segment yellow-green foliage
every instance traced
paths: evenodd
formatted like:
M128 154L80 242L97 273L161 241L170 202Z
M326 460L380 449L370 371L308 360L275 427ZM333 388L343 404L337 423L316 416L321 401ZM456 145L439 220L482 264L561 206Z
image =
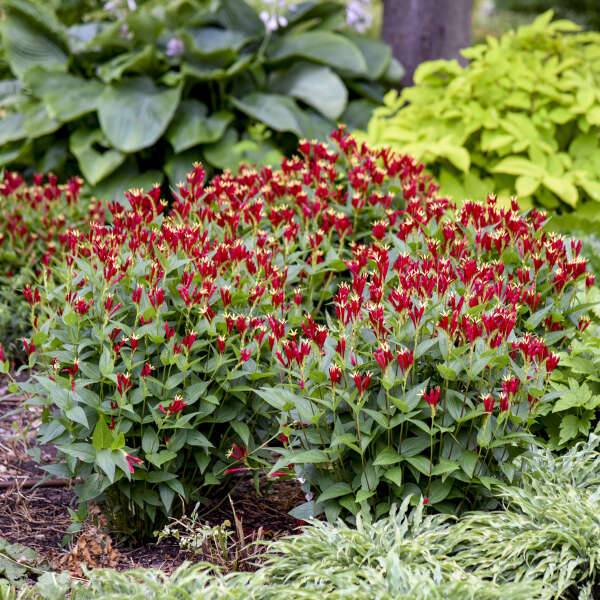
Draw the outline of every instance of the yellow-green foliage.
M597 204L600 200L600 33L578 33L578 26L567 20L552 21L552 12L546 12L532 24L462 51L471 62L464 69L455 61L434 61L421 64L415 75L415 85L402 91L401 95L390 91L383 106L376 110L364 135L371 143L388 145L415 156L437 177L443 192L460 202L466 197L477 199L493 191L503 198L517 193L524 207L534 203L550 209L572 207L590 218L598 218Z

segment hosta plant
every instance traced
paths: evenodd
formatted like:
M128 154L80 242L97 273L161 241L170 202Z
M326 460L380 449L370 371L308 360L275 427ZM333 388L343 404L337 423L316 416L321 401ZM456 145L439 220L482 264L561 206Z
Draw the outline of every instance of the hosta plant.
M0 144L4 146L0 164L82 174L94 194L109 201L121 196L124 189L141 186L148 187L167 176L172 187L184 180L194 161L201 159L214 169L237 168L240 163L275 164L294 149L299 137L324 139L338 121L366 124L370 111L402 74L402 69L384 43L341 29L344 5L331 2L304 2L287 15L287 25L274 32L267 31L257 12L242 0L219 0L215 2L170 0L111 3L115 10L94 12L81 22L66 24L42 0L5 0L1 25L3 55L12 74L0 86L0 105L7 113L0 123Z
M65 184L59 184L55 175L34 175L32 185L27 185L21 174L5 171L0 186L0 343L13 358L21 357L22 346L21 337L30 333L32 325L31 306L34 300L31 287L36 282L41 283L43 289L48 283L48 266L54 263L61 252L61 236L70 227L80 227L85 230L90 220L103 220L103 208L101 202L87 203L79 199L82 180L76 177L71 179Z
M290 329L301 326L304 312L319 318L319 337L327 334L324 311L339 281L347 276L344 260L352 257L351 247L370 234L371 223L397 213L406 201L427 202L436 189L413 159L349 144L341 131L335 135L345 152L317 143L302 142L299 156L283 162L281 169L243 170L235 177L227 172L203 186L204 172L198 165L177 192L168 217L157 186L147 193L137 189L127 193L128 208L117 202L109 204L113 225L94 224L88 234L71 230L64 238L67 263L52 270L63 283L52 291L32 289L38 328L33 339L24 341L31 365L40 371L25 388L47 408L38 441L57 445L63 462L45 468L54 475L84 478L77 490L82 500L105 498L116 523L141 533L149 531L182 502L203 499L211 485L226 481L230 474L262 466L272 457L263 446L279 435L277 410L254 392L263 385L275 386L285 380L279 357ZM317 343L306 342L301 351L316 352Z
M599 33L578 33L576 24L563 20L552 21L552 13L547 12L530 25L462 52L471 61L464 69L455 61L435 61L422 64L415 74L415 85L399 94L390 91L383 106L375 111L365 136L370 142L389 145L398 150L412 154L425 163L440 184L442 191L460 202L465 198L482 199L490 192L507 199L517 192L522 207L535 205L566 211L576 208L584 220L593 221L597 231L597 203L600 199L599 166L600 98L595 82L600 74Z

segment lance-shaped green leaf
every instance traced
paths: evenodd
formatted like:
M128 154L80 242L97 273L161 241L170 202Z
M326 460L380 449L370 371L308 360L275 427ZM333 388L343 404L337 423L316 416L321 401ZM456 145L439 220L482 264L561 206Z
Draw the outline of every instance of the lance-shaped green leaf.
M117 149L126 152L135 152L152 145L162 136L169 124L178 106L182 88L160 88L148 77L143 76L125 79L117 84L106 89L100 97L98 115L102 129L110 143Z

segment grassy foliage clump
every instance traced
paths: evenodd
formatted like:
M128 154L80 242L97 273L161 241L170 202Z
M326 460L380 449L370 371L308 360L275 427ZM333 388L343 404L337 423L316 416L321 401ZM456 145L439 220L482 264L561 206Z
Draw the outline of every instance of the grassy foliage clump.
M90 572L90 585L73 585L71 600L123 600L127 598L212 600L247 598L258 600L321 598L328 600L347 598L388 600L437 598L451 600L469 598L484 600L505 598L529 600L573 599L590 600L598 580L600 520L598 505L600 497L600 438L592 436L587 444L579 444L560 457L539 449L524 460L524 475L519 485L499 487L496 491L506 507L503 511L470 513L458 520L440 515L424 515L423 504L408 514L406 504L376 523L358 518L357 528L316 522L304 528L303 533L270 544L270 562L254 573L235 573L224 576L214 572L209 565L183 566L169 578L157 570L138 570L121 574L106 569Z

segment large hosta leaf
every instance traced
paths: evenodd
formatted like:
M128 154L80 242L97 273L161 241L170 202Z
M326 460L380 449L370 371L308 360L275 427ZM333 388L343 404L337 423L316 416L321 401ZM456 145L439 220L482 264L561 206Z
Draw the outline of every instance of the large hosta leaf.
M359 48L367 64L367 69L366 78L373 80L377 80L382 77L390 65L391 57L391 51L389 46L379 40L355 33L345 32L344 36Z
M302 33L290 35L279 39L268 48L267 55L269 60L275 62L293 58L304 58L348 72L354 75L367 75L367 64L361 52L356 45L341 35L328 31L308 31Z
M46 107L43 103L32 100L24 107L23 112L24 116L23 123L23 128L30 139L37 138L55 132L61 126L60 122L54 119L49 115Z
M169 124L178 106L182 88L160 88L148 77L127 78L106 89L100 97L98 115L102 129L112 146L124 152L134 152L152 145L162 136Z
M104 82L109 83L121 79L124 73L137 73L144 74L157 68L161 62L156 55L156 49L154 45L150 44L142 49L121 54L109 61L101 65L98 69L98 75Z
M294 97L312 106L322 114L332 120L337 120L346 108L348 96L347 90L341 78L333 71L329 67L321 66L306 62L298 62L288 69L274 72L270 77L269 90Z
M0 121L0 145L3 145L9 142L19 140L27 137L27 134L23 128L23 113L7 113Z
M207 55L228 50L235 52L239 51L252 38L248 35L240 31L230 30L213 27L204 27L200 28L189 28L187 32L198 50L204 54Z
M208 110L205 104L196 100L187 100L180 103L173 120L165 136L177 153L181 152L199 144L214 143L221 138L226 128L233 119L233 114L227 111L221 111L214 113L207 117Z
M70 150L77 159L81 171L85 178L91 185L95 185L118 168L124 161L126 157L123 153L112 149L108 149L104 152L100 152L95 148L101 145L107 146L106 138L100 129L90 130L83 128L79 128L70 136Z
M237 108L249 116L264 123L274 130L282 132L290 132L295 133L298 137L303 137L303 117L302 112L293 99L283 95L257 92L253 92L240 99L233 98L232 101Z
M102 83L92 79L87 80L83 78L70 74L53 71L48 71L39 67L29 69L24 78L25 85L37 96L41 98L46 106L51 117L63 122L71 121L96 110L98 106L98 100L105 87Z
M219 7L215 13L215 18L225 29L229 30L240 31L250 36L257 37L262 37L265 33L265 27L255 10L242 0L220 0Z
M168 177L171 186L175 186L180 183L185 183L187 174L192 172L194 162L201 162L202 158L199 148L193 148L181 153L177 154L171 157L164 165L164 170Z
M6 58L14 74L21 78L29 68L36 66L43 66L49 69L66 70L68 56L60 39L37 24L20 16L9 14L2 23L2 40Z

